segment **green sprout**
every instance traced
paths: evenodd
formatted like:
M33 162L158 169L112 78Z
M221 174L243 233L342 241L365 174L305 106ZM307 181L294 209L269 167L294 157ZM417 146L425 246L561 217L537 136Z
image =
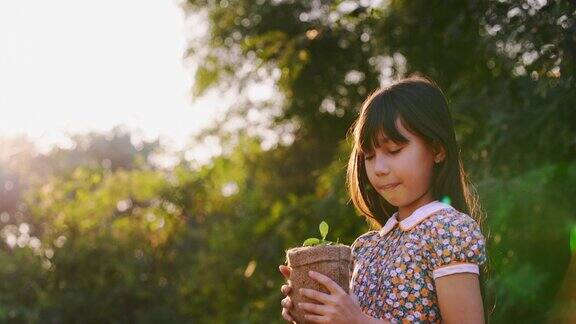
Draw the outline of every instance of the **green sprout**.
M319 226L319 230L322 238L321 239L315 238L309 238L304 241L302 246L326 245L338 244L339 240L339 237L335 243L327 240L326 239L329 229L329 225L324 221L322 221Z

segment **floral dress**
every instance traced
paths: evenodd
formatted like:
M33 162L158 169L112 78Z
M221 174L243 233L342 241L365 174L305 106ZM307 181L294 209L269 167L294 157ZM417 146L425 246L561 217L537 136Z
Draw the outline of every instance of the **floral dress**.
M479 266L486 261L485 241L477 222L468 215L460 212L449 205L438 201L433 201L417 209L408 217L398 222L396 212L379 231L370 231L357 238L352 245L352 255L350 289L358 298L363 312L372 317L386 319L393 323L406 322L437 323L442 321L436 294L435 279L451 274L466 272L479 274Z

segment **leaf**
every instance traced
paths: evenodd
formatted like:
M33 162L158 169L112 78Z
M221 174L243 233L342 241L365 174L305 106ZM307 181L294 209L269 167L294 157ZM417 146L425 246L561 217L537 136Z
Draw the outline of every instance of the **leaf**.
M325 239L328 232L329 228L328 224L324 221L322 221L319 226L320 233L322 237L323 241Z
M303 246L307 246L319 244L320 242L321 241L317 238L309 238L304 241Z

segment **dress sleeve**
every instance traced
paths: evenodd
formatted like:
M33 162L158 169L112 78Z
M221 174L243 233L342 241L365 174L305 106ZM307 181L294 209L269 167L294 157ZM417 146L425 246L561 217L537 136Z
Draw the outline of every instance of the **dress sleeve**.
M485 241L484 237L481 232L478 223L468 215L459 212L452 214L438 216L433 222L430 235L431 239L431 255L430 260L433 277L434 279L451 274L467 272L479 274L479 266L483 264L486 260Z

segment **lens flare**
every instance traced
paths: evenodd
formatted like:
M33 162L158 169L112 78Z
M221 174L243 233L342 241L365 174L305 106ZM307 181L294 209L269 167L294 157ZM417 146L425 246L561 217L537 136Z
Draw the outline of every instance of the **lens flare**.
M445 203L449 205L451 205L451 198L448 196L444 196L441 198L441 202Z

